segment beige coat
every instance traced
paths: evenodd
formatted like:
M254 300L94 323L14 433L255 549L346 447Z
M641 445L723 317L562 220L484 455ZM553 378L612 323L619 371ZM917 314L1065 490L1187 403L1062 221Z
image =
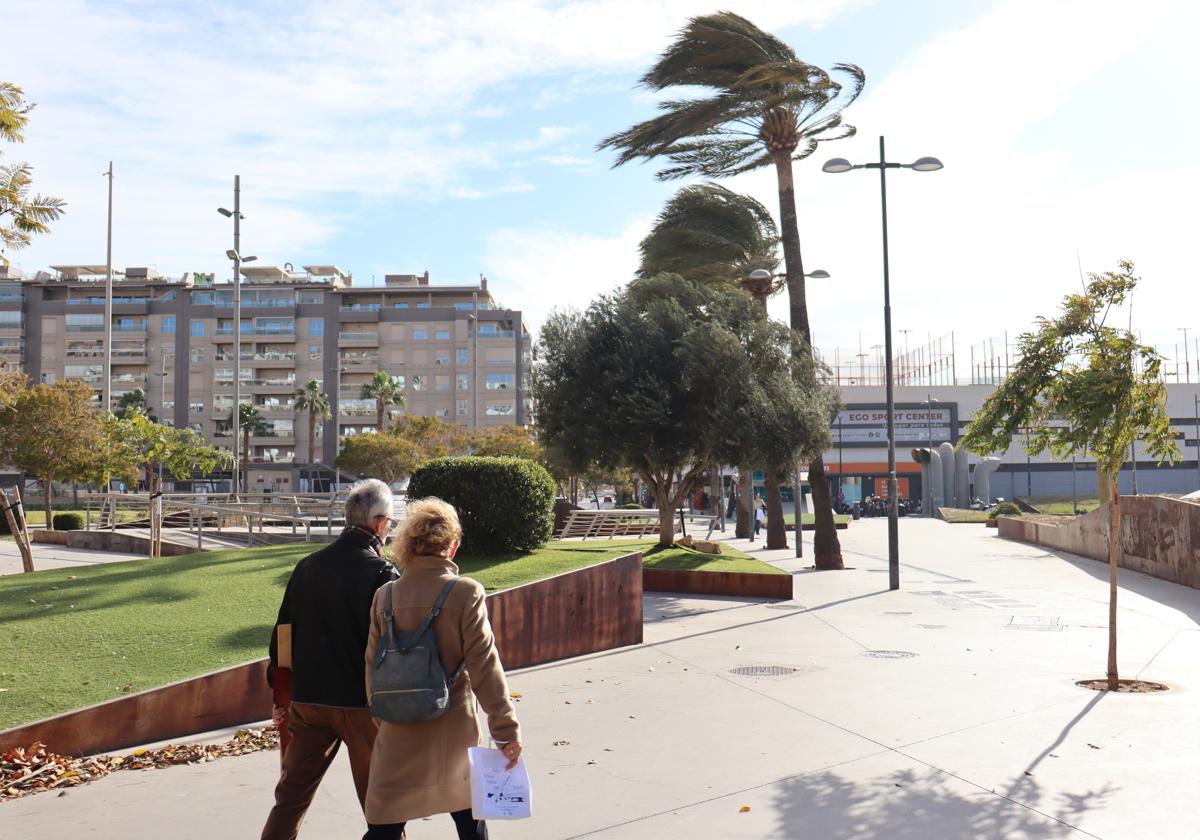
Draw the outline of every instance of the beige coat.
M453 587L434 626L443 665L448 676L465 656L466 669L451 691L449 707L443 716L420 724L395 724L381 721L373 752L365 811L369 824L390 824L470 808L468 748L482 744L482 727L476 711L476 697L486 714L492 739L502 743L519 738L518 723L486 612L484 587L472 578L461 578ZM399 632L417 629L445 584L459 571L452 561L439 557L418 557L409 559L402 578L391 587L395 625ZM369 676L380 639L386 632L383 602L384 587L379 589L372 604L370 635L366 651L367 689L370 694Z

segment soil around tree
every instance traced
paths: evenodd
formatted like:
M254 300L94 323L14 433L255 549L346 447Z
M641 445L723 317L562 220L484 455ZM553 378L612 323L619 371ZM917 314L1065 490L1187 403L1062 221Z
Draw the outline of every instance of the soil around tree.
M1148 681L1132 679L1119 679L1117 693L1145 694L1162 692L1170 690L1169 686L1159 683ZM1080 687L1092 690L1103 691L1108 691L1108 681L1106 677L1097 679L1079 680L1075 684Z

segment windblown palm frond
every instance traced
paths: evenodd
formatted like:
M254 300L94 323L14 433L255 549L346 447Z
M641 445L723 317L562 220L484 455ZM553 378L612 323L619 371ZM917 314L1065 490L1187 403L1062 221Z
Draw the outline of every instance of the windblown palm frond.
M0 138L12 142L24 142L24 136L22 130L28 122L28 114L34 107L34 103L27 103L24 99L24 92L20 87L8 82L0 82Z
M28 196L32 178L32 167L26 163L0 166L0 246L16 250L29 245L33 234L49 232L49 223L58 220L64 211L65 202L60 199L38 195ZM2 224L5 216L11 217L10 224Z
M657 174L663 180L699 175L711 177L734 175L772 163L771 152L788 153L796 160L810 155L820 142L851 136L856 130L843 122L840 112L858 97L865 83L865 73L854 64L835 64L832 72L799 60L790 47L736 14L724 12L692 19L641 81L644 87L657 91L672 87L705 87L713 90L712 96L661 102L661 114L602 140L598 148L618 151L616 166L638 159L665 158L672 162Z
M757 200L713 183L703 183L680 189L659 215L651 231L640 243L642 259L639 275L646 277L663 272L673 272L698 282L737 282L754 269L761 268L774 272L778 265L778 231L770 212Z

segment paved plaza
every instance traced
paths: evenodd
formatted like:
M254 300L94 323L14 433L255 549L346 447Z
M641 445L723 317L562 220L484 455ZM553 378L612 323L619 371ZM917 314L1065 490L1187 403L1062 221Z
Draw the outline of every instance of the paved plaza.
M1200 835L1200 818L1190 797L1200 770L1200 593L1133 573L1121 574L1121 675L1167 682L1174 690L1155 696L1106 695L1077 688L1073 680L1103 676L1106 649L1107 571L1103 564L1003 540L984 527L914 519L901 521L901 591L887 592L885 520L863 520L841 534L848 571L814 573L788 552L753 552L795 573L796 597L791 603L647 595L645 645L517 672L511 676L535 788L533 821L492 824L494 838L913 838L1194 838ZM0 836L8 838L198 838L256 836L271 802L279 755L273 752L166 770L117 774L58 796L45 794L0 805ZM300 834L309 840L360 837L363 827L344 758L338 757ZM411 824L412 840L454 837L448 816Z

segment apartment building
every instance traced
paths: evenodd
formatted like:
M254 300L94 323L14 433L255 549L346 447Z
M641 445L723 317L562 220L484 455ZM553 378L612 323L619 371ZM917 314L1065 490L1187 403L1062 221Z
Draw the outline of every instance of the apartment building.
M131 267L114 274L112 310L112 401L141 388L155 416L178 427L190 426L220 448L231 449L234 376L239 377L241 401L254 405L266 423L266 433L253 435L246 476L250 490L325 489L332 475L328 467L336 453L333 419L317 427L316 464L309 464L308 416L295 408L295 392L312 378L318 381L336 412L342 438L376 432L376 403L360 398L361 387L378 371L385 371L404 387L406 406L390 413L435 416L474 427L526 423L530 415L527 379L531 361L530 337L519 311L500 308L488 290L486 277L472 285L433 285L428 273L387 275L382 286L355 287L353 277L333 265L308 265L297 271L287 265L242 267L240 357L235 347L234 288L231 282L216 282L212 274L190 273L178 278L161 277L153 269ZM30 277L0 265L0 365L22 368L34 382L76 378L93 385L97 402L103 397L105 265L60 265ZM211 486L228 487L228 473Z

